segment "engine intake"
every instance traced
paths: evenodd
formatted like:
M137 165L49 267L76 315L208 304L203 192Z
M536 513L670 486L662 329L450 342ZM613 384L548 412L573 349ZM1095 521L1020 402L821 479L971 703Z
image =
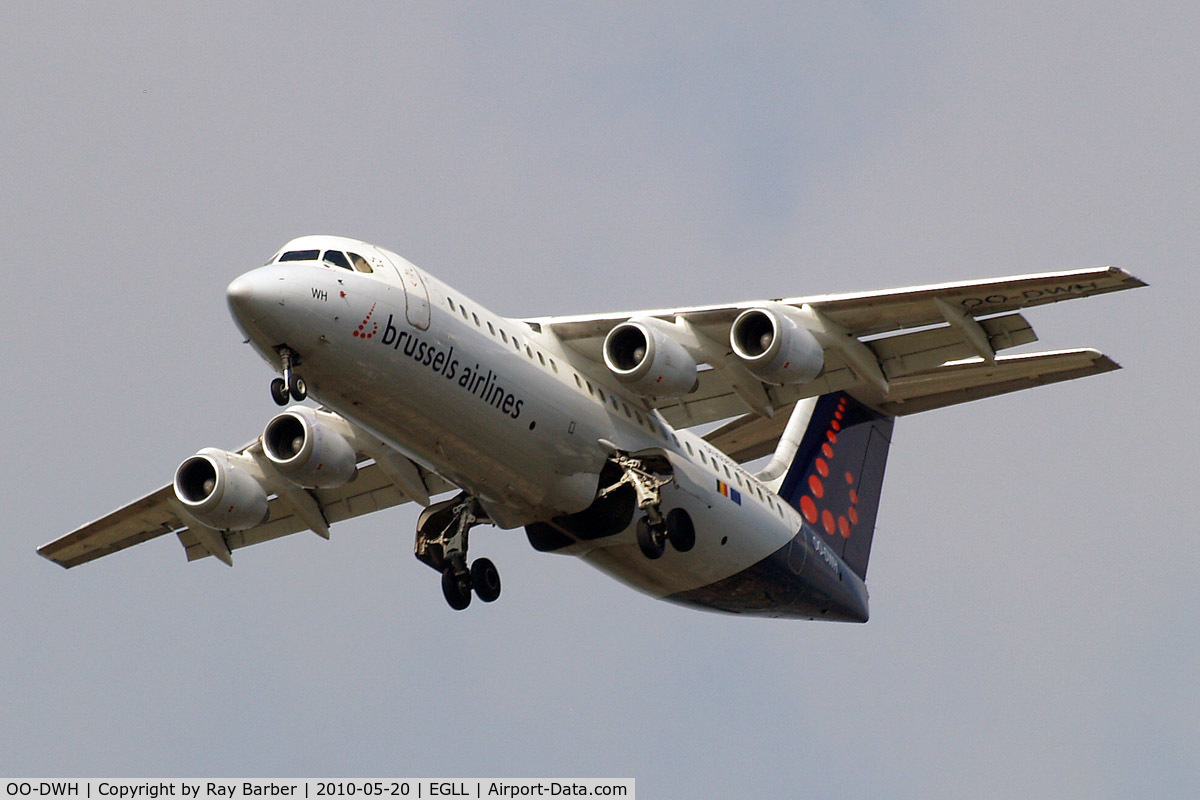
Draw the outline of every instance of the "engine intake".
M764 308L753 308L740 313L731 327L730 338L732 350L754 376L767 383L781 385L805 383L819 376L824 366L822 347L811 332L776 310Z
M184 461L176 470L173 486L176 497L191 515L206 526L219 530L239 531L251 528L266 521L269 511L266 491L255 478L231 462L227 452L213 448L206 448Z
M672 397L686 394L694 390L698 382L696 362L682 345L652 325L635 319L619 324L610 331L604 341L603 355L606 366L623 383L640 395L651 397Z
M266 425L262 437L263 452L289 481L306 488L336 488L355 478L357 459L355 450L343 436L319 420L315 412L305 407L296 407L277 415Z

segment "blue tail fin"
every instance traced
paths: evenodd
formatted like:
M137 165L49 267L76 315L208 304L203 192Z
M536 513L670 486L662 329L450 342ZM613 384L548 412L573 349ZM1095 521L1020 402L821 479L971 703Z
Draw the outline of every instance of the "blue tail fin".
M791 457L786 473L776 480L779 495L799 511L806 521L834 550L859 577L865 579L894 419L870 409L842 391L798 404L784 437L774 463ZM804 424L802 437L798 432Z

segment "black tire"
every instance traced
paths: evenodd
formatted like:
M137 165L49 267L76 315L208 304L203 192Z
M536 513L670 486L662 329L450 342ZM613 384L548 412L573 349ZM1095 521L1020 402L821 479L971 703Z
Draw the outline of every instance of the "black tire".
M270 385L270 392L273 399L276 404L282 406L287 405L289 398L288 388L282 378L275 378Z
M293 401L300 402L306 399L307 395L307 385L305 380L297 374L293 373L290 380L290 384L288 388Z
M459 611L466 609L471 601L471 594L470 587L466 579L455 574L452 568L447 568L442 574L442 588L445 599L452 609Z
M679 552L689 552L695 545L696 538L695 528L690 516L686 510L677 508L670 511L666 517L667 538L675 549Z
M636 527L637 542L640 550L648 559L654 560L659 558L663 555L665 548L665 542L661 532L655 530L649 523L646 517L638 520Z
M501 590L501 585L498 571L492 562L486 558L479 558L473 562L470 571L474 591L481 601L489 603L494 601L499 597Z

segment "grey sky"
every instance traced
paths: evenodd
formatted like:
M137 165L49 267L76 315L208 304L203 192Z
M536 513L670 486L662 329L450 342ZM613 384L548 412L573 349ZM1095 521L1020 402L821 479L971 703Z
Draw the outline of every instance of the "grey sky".
M3 365L5 539L0 547L0 776L634 776L643 797L1184 797L1200 790L1199 624L1195 301L1200 182L1195 4L1016 4L472 5L192 6L10 4L1 12L0 223L8 249ZM1124 265L1152 288L1029 312L1046 349L1093 345L1125 365L1122 372L900 420L891 454L870 571L872 621L864 626L746 620L693 612L644 598L574 560L534 553L520 532L479 531L472 550L496 560L506 582L502 601L457 615L445 608L435 576L411 556L414 509L394 510L336 526L330 543L307 534L238 553L232 571L213 561L188 565L172 537L66 572L35 556L34 547L169 481L176 464L202 446L234 447L255 436L272 413L267 369L240 340L224 306L224 285L295 235L328 232L368 239L399 252L504 315L574 313L878 288L1100 264Z

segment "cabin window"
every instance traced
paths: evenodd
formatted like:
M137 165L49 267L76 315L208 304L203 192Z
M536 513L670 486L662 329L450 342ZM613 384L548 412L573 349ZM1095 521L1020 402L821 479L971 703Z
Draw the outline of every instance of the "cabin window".
M480 327L481 325L478 315L473 312L472 313L472 317L477 327Z
M559 372L556 364L552 357L549 361L550 366L553 372L555 373Z
M460 310L462 315L465 320L469 320L468 313L467 309L463 306L460 306Z
M456 311L457 310L454 302L453 299L448 297L447 300L449 307L452 311Z
M347 255L356 270L365 273L372 273L373 269L367 260L360 255L352 252L347 252Z
M508 337L506 333L503 329L500 329L499 333L502 340L506 345L508 342Z
M302 251L291 251L283 254L279 259L280 262L299 261L317 261L321 252L317 250L304 250Z
M686 443L686 448L689 455L694 455L694 452L692 446L690 442Z
M540 350L537 354L539 361L544 368L546 365L546 360Z
M490 335L495 337L496 331L492 323L490 321L486 323L489 330Z

